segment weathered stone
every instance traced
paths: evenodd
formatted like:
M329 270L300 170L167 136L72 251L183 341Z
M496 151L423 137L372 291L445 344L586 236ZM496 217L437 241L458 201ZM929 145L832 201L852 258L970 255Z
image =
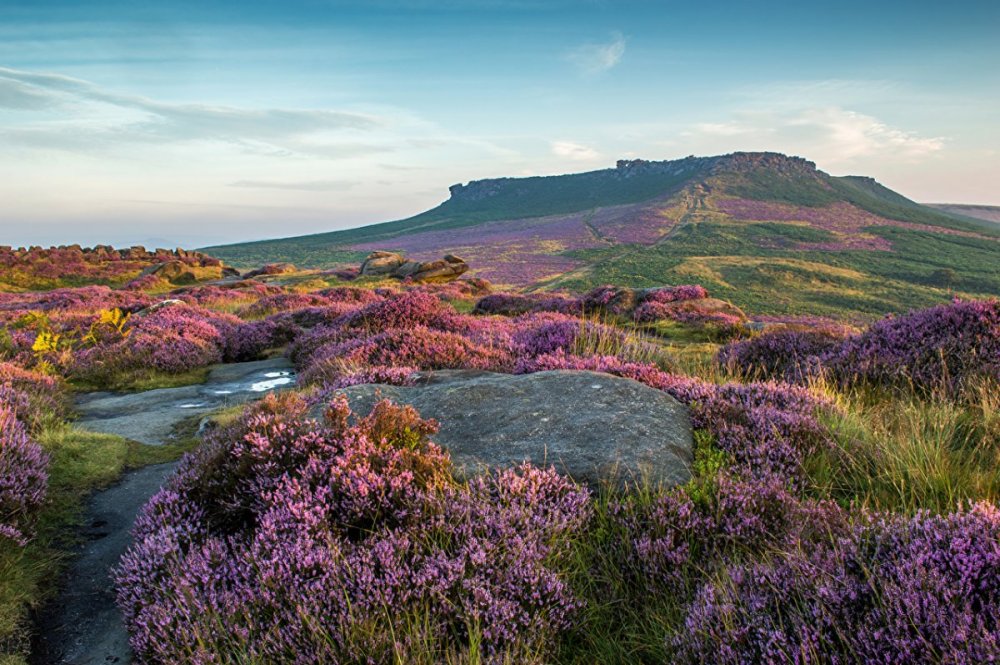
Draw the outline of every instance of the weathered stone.
M476 474L487 468L506 468L527 461L543 466L549 465L583 483L595 485L606 479L620 484L644 479L670 486L688 481L692 456L692 431L687 408L665 393L629 379L587 371L553 371L524 375L509 375L467 370L447 370L421 373L418 385L411 387L372 385L353 386L343 390L355 413L366 413L381 398L414 406L424 418L438 419L442 429L432 439L449 451L459 474ZM318 416L325 405L319 405L312 414Z
M186 306L187 303L179 299L167 299L160 302L156 303L136 312L134 316L139 317L143 317L165 308L179 306Z
M421 263L417 270L409 276L415 281L424 282L438 282L451 281L456 279L467 271L469 267L465 261L452 255L448 255L444 259L435 261Z
M401 254L382 251L375 251L370 253L361 266L361 275L370 276L390 275L398 268L404 264L406 260Z
M423 264L422 262L408 260L401 265L392 272L392 276L403 279L413 275L418 272Z

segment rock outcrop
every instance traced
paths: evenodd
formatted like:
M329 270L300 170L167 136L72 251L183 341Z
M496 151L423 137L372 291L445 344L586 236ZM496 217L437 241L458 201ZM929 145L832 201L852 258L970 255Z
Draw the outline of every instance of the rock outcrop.
M525 375L509 375L470 370L447 370L421 373L416 386L405 387L378 385L353 386L342 390L356 413L365 413L381 398L414 406L424 418L438 419L442 430L432 439L449 451L459 474L475 474L486 468L505 468L528 461L541 466L551 465L580 482L593 486L607 479L619 484L645 479L670 486L688 481L692 456L692 429L686 408L665 393L632 380L589 371L551 371Z
M423 261L407 260L402 254L380 251L370 253L361 266L360 273L364 276L387 277L398 279L407 279L418 282L445 282L454 280L469 270L468 264L462 258L449 254L442 259L431 261Z
M361 275L366 276L391 276L395 271L407 261L403 255L396 253L381 251L375 251L370 253L361 266Z

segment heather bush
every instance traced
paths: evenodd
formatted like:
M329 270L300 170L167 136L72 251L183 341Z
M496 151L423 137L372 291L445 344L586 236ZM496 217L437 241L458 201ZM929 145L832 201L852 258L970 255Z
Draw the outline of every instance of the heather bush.
M394 329L365 337L355 337L321 347L311 355L307 368L301 374L302 383L320 383L336 379L349 367L393 366L414 367L422 370L471 368L504 371L513 367L513 360L509 351L477 344L458 334L431 329L422 326Z
M717 358L718 363L729 371L753 377L798 382L821 373L822 356L836 347L847 336L841 328L821 328L812 330L779 330L764 333L751 339L731 342L720 349Z
M16 416L30 431L35 432L47 423L62 420L68 415L69 405L63 381L57 377L26 369L7 362L0 362L0 402L6 401Z
M639 300L640 303L667 303L708 298L708 291L703 287L699 285L681 285L675 286L661 287L652 289L648 289L640 293Z
M116 343L101 345L85 349L77 354L73 368L73 375L81 380L98 384L110 383L123 375L144 371L153 371L175 374L221 362L226 344L225 332L241 325L241 320L230 315L218 314L195 306L176 305L160 308L134 320L130 334Z
M558 572L569 555L568 543L585 528L589 515L588 494L554 473L523 466L460 485L451 480L448 456L427 440L436 428L411 410L382 402L366 417L353 419L344 401L334 401L322 422L303 420L304 404L287 397L268 399L186 461L174 479L144 509L135 527L136 540L115 574L119 597L137 654L144 662L189 662L235 658L266 662L407 662L412 654L445 653L475 648L486 657L544 651L572 624L580 604Z
M341 327L362 330L372 333L420 325L432 328L448 329L451 318L455 316L454 309L424 291L413 290L367 305L343 316L334 323Z
M18 420L15 409L22 405L8 401L13 397L8 390L0 391L0 538L9 538L19 545L25 545L30 538L36 514L45 499L48 478L47 473L48 457L37 444L30 440L26 427Z
M580 300L560 295L542 294L526 294L498 293L485 296L477 301L473 310L473 314L502 315L511 316L533 312L555 312L565 314L583 315L584 308Z
M767 560L737 564L703 587L689 609L682 628L671 638L678 662L700 662L963 663L989 662L995 658L1000 640L1000 520L994 505L982 504L944 516L884 517L859 526L849 535L833 538L812 550L788 549Z
M890 386L911 386L920 391L942 390L955 394L981 377L1000 382L1000 300L983 301L960 301L881 320L824 355L823 363L837 381L847 384L863 383Z
M298 293L282 293L263 297L255 302L241 308L236 312L240 316L246 318L262 318L276 313L312 307L320 307L331 304L332 300L320 294Z
M737 328L746 322L745 317L734 311L703 306L696 301L682 300L662 302L654 300L650 300L639 305L633 312L633 319L639 323L653 323L659 321L672 321L701 326L713 326L724 329L730 329Z
M632 311L637 303L636 291L629 288L610 285L605 285L591 290L579 298L580 302L585 311L589 313L602 313L614 315L623 315Z

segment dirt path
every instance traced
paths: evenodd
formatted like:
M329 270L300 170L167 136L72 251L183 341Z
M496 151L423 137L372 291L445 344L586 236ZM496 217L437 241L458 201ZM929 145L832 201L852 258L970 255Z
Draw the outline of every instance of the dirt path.
M96 494L91 501L82 535L87 541L67 572L67 585L61 593L50 617L41 626L41 635L33 662L38 663L85 665L131 662L127 633L115 602L115 596L109 576L111 567L118 561L131 542L130 531L139 510L159 488L176 467L176 462L146 467L127 474L118 485Z
M139 510L162 485L176 467L176 462L146 467L126 474L118 484L95 494L88 504L80 536L85 542L68 568L61 593L39 620L39 634L31 661L37 665L88 665L132 662L128 636L116 605L110 572L131 542L131 530ZM131 394L97 393L80 398L77 407L81 417L76 424L91 430L116 434L151 445L168 442L176 425L194 415L206 414L221 407L248 402L295 381L291 367L284 358L264 361L215 366L203 385L149 391Z

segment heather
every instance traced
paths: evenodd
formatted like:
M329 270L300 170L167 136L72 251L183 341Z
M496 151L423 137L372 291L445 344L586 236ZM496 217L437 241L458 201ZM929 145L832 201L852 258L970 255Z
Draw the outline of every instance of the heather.
M914 389L928 394L940 390L950 393L960 392L982 380L1000 381L1000 303L996 301L956 301L952 303L881 320L859 333L848 336L843 328L823 325L765 333L753 339L731 343L721 350L718 357L720 363L734 370L802 382L812 376L824 375L841 384Z
M504 471L460 485L450 478L448 456L427 439L437 428L410 410L384 402L352 423L346 403L334 401L321 422L304 420L302 404L263 403L189 459L170 485L151 501L136 527L136 543L116 573L120 599L138 656L153 663L243 657L272 662L389 661L468 650L473 643L484 658L529 656L545 648L572 623L580 604L557 571L557 564L569 555L569 544L588 522L588 493L551 472L526 467ZM272 616L276 630L267 629L258 618ZM229 631L215 630L220 621Z
M46 490L62 502L68 467L102 454L125 465L124 444L96 438L71 447L55 433L65 417L65 390L135 386L134 377L186 378L212 364L286 353L298 368L300 390L266 400L212 431L141 514L134 545L116 571L117 592L140 662L562 662L986 662L997 647L997 595L1000 405L997 401L998 318L996 301L960 301L878 321L860 331L821 318L762 319L730 307L696 284L637 290L608 286L577 294L490 293L481 282L387 287L358 280L343 285L246 281L187 287L159 295L98 287L1 296L0 395L7 483L0 488L0 521L7 534L0 566L46 541ZM683 487L584 487L550 469L525 466L462 479L453 477L448 452L434 444L438 424L405 407L382 402L370 413L350 413L337 390L362 383L413 385L435 368L523 373L586 369L625 377L664 391L688 407L695 430L694 478ZM114 473L90 470L86 477L106 482Z

